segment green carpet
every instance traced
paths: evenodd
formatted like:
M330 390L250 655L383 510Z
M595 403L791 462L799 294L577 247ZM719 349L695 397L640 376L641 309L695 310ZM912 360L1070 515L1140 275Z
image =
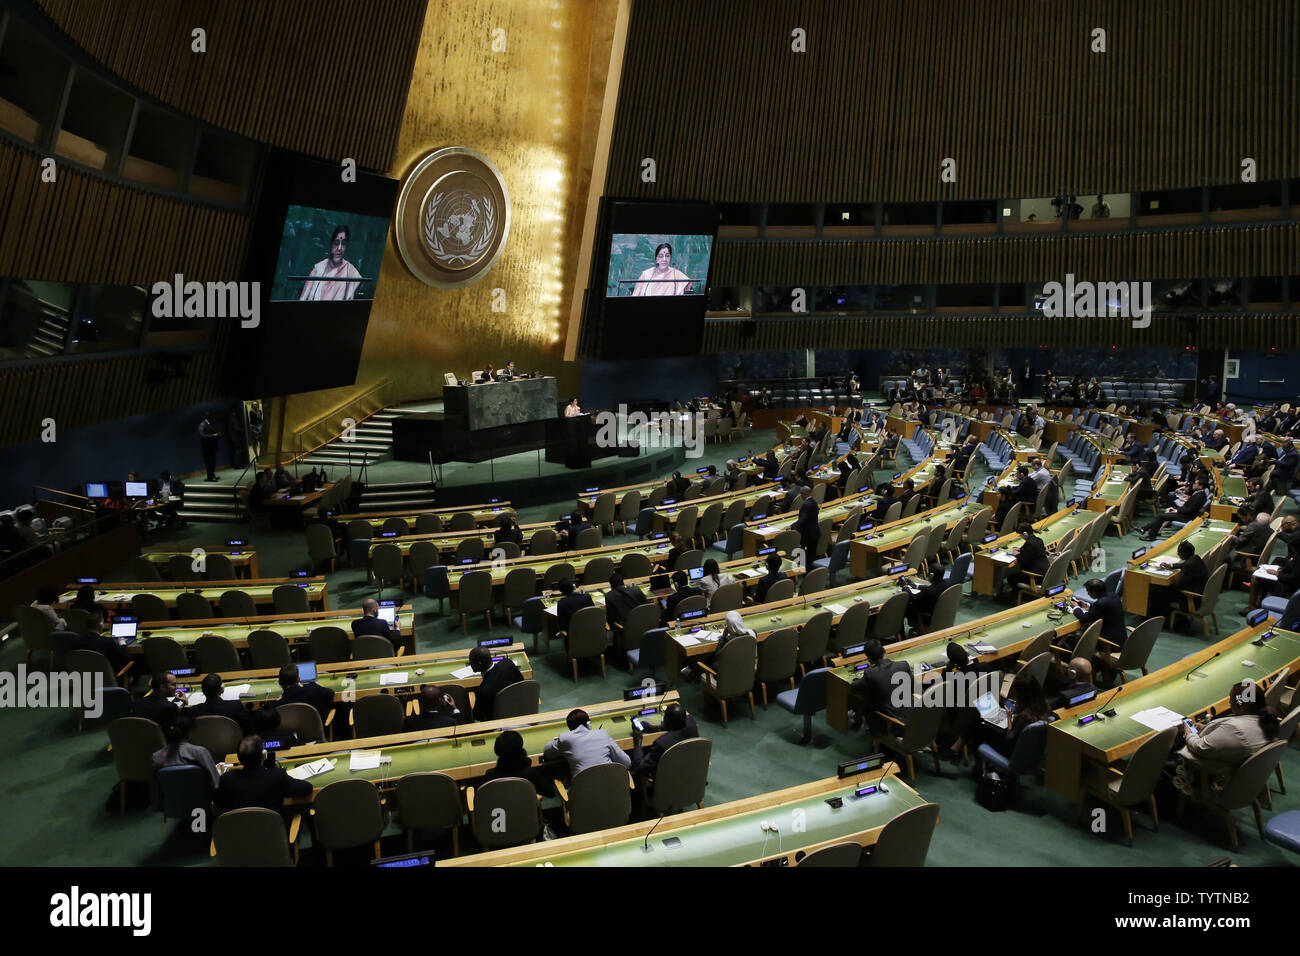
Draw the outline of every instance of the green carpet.
M78 734L74 720L60 712L12 710L1 713L0 756L7 784L0 796L0 817L7 821L8 838L0 847L0 865L209 865L206 841L145 808L142 791L125 817L119 817L112 791L117 779L102 728ZM1031 781L1022 790L1018 809L991 814L975 803L969 770L946 764L939 776L928 761L918 760L917 790L941 806L941 820L928 856L930 865L998 865L1197 866L1226 854L1226 835L1217 819L1191 808L1182 821L1162 820L1158 834L1151 831L1149 818L1139 816L1134 848L1125 847L1114 834L1097 834L1077 823L1077 809ZM838 735L816 718L814 744L798 746L800 720L775 705L748 718L743 704L736 705L730 725L723 727L717 706L704 698L696 684L681 687L682 698L714 745L707 802L713 805L833 775L837 762L865 754L866 742L862 734ZM611 663L604 679L594 663L585 664L575 685L558 644L554 652L534 660L535 677L542 683L542 709L559 709L619 698L624 687L639 682ZM246 533L258 546L262 576L281 576L305 563L306 549L302 532L267 530L263 525L195 525L157 537L157 542L203 544ZM418 652L468 647L489 633L482 618L470 621L467 635L461 632L458 614L437 615L436 602L406 594L416 610ZM1248 811L1237 812L1242 845L1232 858L1243 865L1287 865L1292 857L1258 838ZM329 576L332 607L354 607L374 592L360 571L345 568ZM1165 631L1150 657L1153 670L1206 646L1207 639ZM1243 627L1244 590L1224 594L1219 606L1220 633L1226 637ZM957 616L959 623L1003 609L1008 602L966 596ZM1136 533L1104 539L1109 568L1118 567L1135 546ZM559 517L572 498L520 512L522 522ZM20 640L9 640L0 649L0 666L12 670L25 654ZM742 447L710 445L699 464L721 464ZM385 838L384 852L405 853L405 841L394 823ZM1289 779L1300 782L1300 757L1291 749L1283 762ZM1295 794L1274 795L1274 813L1300 806ZM745 444L764 448L774 442L772 433L758 432ZM307 852L304 863L320 863L319 852ZM503 635L515 629L497 625L491 633Z

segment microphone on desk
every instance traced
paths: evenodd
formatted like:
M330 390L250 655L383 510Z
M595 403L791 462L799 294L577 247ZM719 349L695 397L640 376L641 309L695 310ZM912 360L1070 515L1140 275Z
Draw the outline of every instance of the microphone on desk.
M649 840L651 835L657 827L662 821L666 812L661 812L661 813L658 819L646 835L643 842L643 852L647 853L652 851L649 845Z
M1104 701L1097 709L1085 718L1083 722L1091 721L1096 718L1097 714L1101 713L1104 707L1112 701L1124 687L1123 683L1112 689L1111 696Z
M1190 680L1193 674L1194 674L1201 668L1219 656L1222 652L1216 652L1216 653L1209 658L1199 664L1185 675L1185 680Z

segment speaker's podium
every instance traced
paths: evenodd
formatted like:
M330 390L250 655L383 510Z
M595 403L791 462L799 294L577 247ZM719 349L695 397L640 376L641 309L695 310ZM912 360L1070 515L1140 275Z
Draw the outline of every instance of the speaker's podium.
M598 441L600 429L589 415L583 414L578 416L557 418L546 423L546 447L545 458L547 462L562 464L571 469L590 468L594 460L613 456L636 457L640 451L636 442L621 446L614 444L603 446Z
M547 442L546 423L557 417L557 381L553 376L463 386L446 384L443 388L444 412L408 413L393 421L394 458L405 461L480 462L514 453L541 448Z

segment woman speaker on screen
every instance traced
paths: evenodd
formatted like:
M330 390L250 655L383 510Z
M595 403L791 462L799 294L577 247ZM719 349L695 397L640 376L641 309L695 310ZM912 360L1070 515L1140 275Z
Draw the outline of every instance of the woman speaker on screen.
M671 266L672 246L666 243L661 243L655 249L655 265L643 271L638 278L632 295L636 296L684 295L689 291L692 280L683 273Z

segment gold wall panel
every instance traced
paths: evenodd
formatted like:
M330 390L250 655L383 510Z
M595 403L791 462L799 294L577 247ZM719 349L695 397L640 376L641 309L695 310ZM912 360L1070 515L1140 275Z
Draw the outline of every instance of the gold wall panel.
M558 375L564 395L578 387L578 366L564 363L562 337L584 211L617 6L613 0L434 0L428 5L391 176L399 178L430 149L452 145L471 148L487 156L502 172L513 204L510 235L498 263L476 283L460 289L435 289L415 278L404 265L390 234L355 386L291 396L286 409L286 432L337 405L341 399L387 377L392 401L439 394L446 370L464 378L490 360L499 366L512 358L520 368ZM493 52L494 30L504 30L505 52ZM493 312L494 289L504 290L505 311Z

